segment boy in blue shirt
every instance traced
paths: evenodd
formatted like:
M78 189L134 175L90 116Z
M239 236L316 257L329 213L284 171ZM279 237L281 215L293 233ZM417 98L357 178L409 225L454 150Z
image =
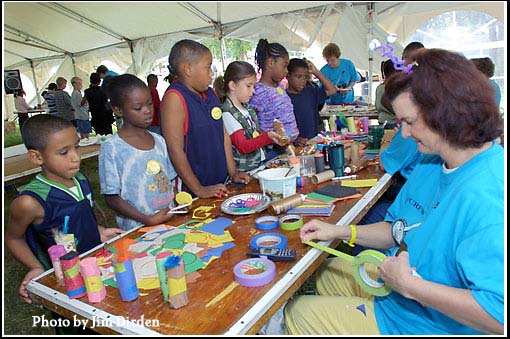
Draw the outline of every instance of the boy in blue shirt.
M46 249L56 244L53 234L53 229L61 230L68 216L68 233L73 234L76 241L76 249L80 254L123 232L119 229L99 227L93 209L93 190L88 180L80 171L79 138L75 128L71 122L57 116L42 114L29 118L22 128L22 137L31 162L41 166L42 172L22 190L10 205L10 216L5 235L5 243L16 259L29 269L20 286L19 293L27 303L32 303L25 288L28 282L52 266Z
M318 135L319 131L319 114L318 107L324 103L328 96L333 95L337 91L333 83L320 72L311 62L298 58L294 58L289 61L287 78L288 82L287 92L291 100L294 107L294 113L299 133L298 141L302 144ZM322 87L313 87L308 84L308 80L310 73L317 77L324 86Z
M40 166L42 171L36 178L23 188L10 205L10 216L5 233L5 244L15 258L29 269L19 286L19 294L26 303L32 303L25 286L29 281L52 267L47 251L49 247L56 244L52 230L62 230L67 223L68 234L74 234L76 249L79 253L84 253L105 241L123 232L117 228L106 228L98 226L93 207L93 190L88 180L80 171L79 138L75 128L71 122L58 116L46 114L30 117L25 123L22 130L22 137L31 162ZM68 326L70 327L56 327L57 334L88 334L92 331ZM59 318L57 314L53 313L53 319Z

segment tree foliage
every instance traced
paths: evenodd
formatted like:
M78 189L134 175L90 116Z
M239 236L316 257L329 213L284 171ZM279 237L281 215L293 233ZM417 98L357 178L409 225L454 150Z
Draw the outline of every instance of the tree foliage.
M247 60L248 56L247 57L248 52L255 48L254 44L248 41L244 41L239 39L233 38L224 38L225 47L224 56L236 60ZM201 42L210 49L214 58L221 60L222 58L220 45L221 41L218 39L208 39Z

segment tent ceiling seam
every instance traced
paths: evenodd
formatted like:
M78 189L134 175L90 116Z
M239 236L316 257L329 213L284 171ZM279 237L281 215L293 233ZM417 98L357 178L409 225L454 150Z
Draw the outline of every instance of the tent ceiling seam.
M9 54L15 55L22 58L28 60L26 61L30 61L30 59L25 56L19 54L11 51L7 49L4 49L4 52L11 53Z
M4 40L9 41L20 44L32 47L38 48L55 52L60 52L62 51L58 50L42 46L34 44L29 43L24 41L20 41L15 39L9 38L4 38Z
M178 4L190 12L209 24L215 24L216 22L215 20L211 18L207 15L194 6L189 2L178 2Z
M71 19L103 33L111 36L119 40L123 41L128 39L106 27L103 26L95 22L80 14L75 12L68 8L60 4L56 3L39 3L43 6L51 10L67 17Z
M58 51L59 52L66 54L71 54L71 53L61 48L43 40L33 36L21 30L15 28L11 26L5 24L4 27L5 30L11 33L19 36L27 40L31 40L42 45L44 45L52 47Z

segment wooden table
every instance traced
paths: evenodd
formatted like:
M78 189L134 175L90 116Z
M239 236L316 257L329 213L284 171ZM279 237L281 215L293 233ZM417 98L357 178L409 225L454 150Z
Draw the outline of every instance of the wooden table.
M30 117L34 115L35 114L41 114L46 112L46 110L44 109L34 109L30 110L26 111L28 112L23 112L23 113L18 111L14 111L15 117L14 121L15 119L16 121L19 117L19 114L27 113L29 116Z
M292 231L275 230L261 231L256 229L254 223L255 218L269 214L268 210L255 215L241 216L236 217L222 213L220 207L221 202L214 199L199 199L193 203L193 208L203 205L217 205L212 214L233 219L235 223L227 228L235 240L235 247L223 252L222 256L204 269L197 271L202 275L196 281L187 285L189 296L189 304L179 309L171 309L168 303L163 301L161 289L143 291L148 294L130 302L121 301L118 290L107 286L107 296L101 303L89 304L87 297L76 299L68 299L64 287L58 287L52 270L47 271L29 283L27 287L33 300L70 319L89 319L87 326L91 325L93 319L100 320L104 327L94 327L95 331L105 334L118 333L126 334L165 335L187 335L196 334L221 335L256 334L274 312L282 306L307 279L327 256L327 253L315 249L301 243L298 230ZM250 241L256 234L279 232L288 239L288 248L297 250L297 259L292 262L276 262L276 277L272 282L263 286L252 288L240 286L232 287L234 280L233 267L246 257ZM358 173L358 178L379 178L377 185L371 188L357 188L364 197L337 202L332 217L323 217L319 219L342 225L358 222L366 212L386 190L390 183L391 176L383 172L374 165ZM258 181L254 180L241 191L232 191L230 197L241 193L260 192ZM307 193L333 182L330 181L319 185L309 185L298 189L298 193ZM174 218L169 224L177 226L191 219L191 214ZM136 238L143 234L134 229L121 237ZM98 247L80 257L94 255L102 246ZM219 300L212 304L215 297L232 289ZM326 245L336 246L339 242L334 243L321 242ZM116 242L120 236L107 242ZM134 320L127 324L125 319ZM312 217L304 217L305 222Z
M333 115L338 115L338 112L340 112L346 117L367 117L370 119L378 119L378 114L377 110L369 109L368 106L346 106L344 107L340 105L325 105L323 109L321 110L320 115L321 117L325 118L329 117Z
M22 154L20 155L13 156L4 159L4 185L12 184L18 179L26 177L30 175L35 174L41 171L41 168L30 161L27 154ZM81 146L79 149L80 155L82 160L91 157L99 155L100 144L94 144L87 146Z

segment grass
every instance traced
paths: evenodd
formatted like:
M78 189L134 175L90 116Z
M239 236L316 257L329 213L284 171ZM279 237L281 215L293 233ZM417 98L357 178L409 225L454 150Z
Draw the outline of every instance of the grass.
M18 292L19 285L28 270L12 256L10 252L4 247L4 263L3 271L4 275L3 302L4 307L3 328L3 334L8 335L54 335L54 329L38 327L32 327L33 321L32 317L37 316L45 315L47 319L51 319L50 312L37 306L27 304L19 297ZM99 186L98 165L97 156L83 160L81 164L81 172L87 176L91 182L97 203L103 210L106 216L106 225L111 226L116 226L115 214L106 204L100 192ZM4 228L9 218L9 206L16 194L16 190L4 190ZM33 177L21 179L15 184L19 186L27 184ZM101 225L105 225L104 218L96 212L97 221ZM4 146L7 144L4 139Z
M17 145L22 144L22 139L18 124L17 126L16 124L16 131L12 133L6 134L4 134L4 148L5 148Z

